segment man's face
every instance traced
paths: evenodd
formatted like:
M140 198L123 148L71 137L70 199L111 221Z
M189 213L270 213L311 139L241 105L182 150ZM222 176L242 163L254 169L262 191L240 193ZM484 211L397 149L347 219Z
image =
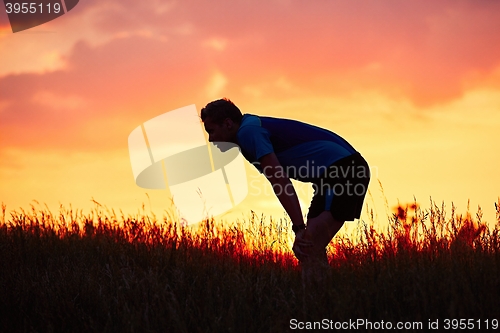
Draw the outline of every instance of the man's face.
M230 119L226 119L222 124L218 124L214 122L209 118L205 118L204 125L205 129L209 136L209 142L233 142L233 123Z

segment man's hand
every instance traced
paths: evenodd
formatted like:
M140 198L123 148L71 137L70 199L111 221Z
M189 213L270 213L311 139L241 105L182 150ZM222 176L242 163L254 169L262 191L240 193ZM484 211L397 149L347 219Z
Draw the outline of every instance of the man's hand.
M306 234L306 229L300 229L296 234L295 240L292 249L296 257L301 261L308 257L308 248L312 248L313 244L310 240L307 239Z

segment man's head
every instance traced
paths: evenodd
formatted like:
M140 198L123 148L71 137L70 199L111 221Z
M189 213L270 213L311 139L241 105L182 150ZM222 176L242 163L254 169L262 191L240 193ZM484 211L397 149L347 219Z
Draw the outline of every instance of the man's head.
M201 118L204 123L205 129L208 133L210 142L230 142L237 143L237 137L236 135L243 116L238 107L228 99L224 98L208 103L201 111Z

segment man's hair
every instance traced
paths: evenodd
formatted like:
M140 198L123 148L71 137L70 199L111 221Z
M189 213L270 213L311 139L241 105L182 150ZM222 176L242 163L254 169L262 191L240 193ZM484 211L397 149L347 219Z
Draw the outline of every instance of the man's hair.
M201 118L203 122L209 117L212 121L217 124L222 124L226 118L230 118L234 122L240 125L243 116L241 112L237 106L233 102L226 98L216 100L209 103L203 108L201 110Z

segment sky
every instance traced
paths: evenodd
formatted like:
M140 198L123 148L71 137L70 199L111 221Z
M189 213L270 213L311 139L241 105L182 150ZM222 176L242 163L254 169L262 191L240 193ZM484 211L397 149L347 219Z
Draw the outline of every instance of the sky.
M121 0L81 0L73 10L51 22L13 34L4 8L0 4L0 200L10 210L29 209L30 205L46 205L56 213L60 205L86 211L95 207L94 201L127 214L144 208L161 216L170 205L168 191L143 189L135 184L128 151L127 139L132 130L146 121L171 110L195 103L198 111L211 100L228 97L245 113L295 119L327 128L347 139L367 160L372 170L372 178L363 217L371 208L379 221L386 221L394 206L415 201L428 208L431 199L450 208L453 203L462 214L469 208L474 215L480 204L485 222L493 222L500 191L499 157L496 147L500 140L500 2L490 0L382 1L320 0L143 1ZM283 217L283 210L271 192L262 190L258 194L250 192L245 200L222 217L229 219L248 216L250 210L269 216ZM247 164L248 180L265 190L267 181ZM296 184L306 211L310 195L307 186Z

